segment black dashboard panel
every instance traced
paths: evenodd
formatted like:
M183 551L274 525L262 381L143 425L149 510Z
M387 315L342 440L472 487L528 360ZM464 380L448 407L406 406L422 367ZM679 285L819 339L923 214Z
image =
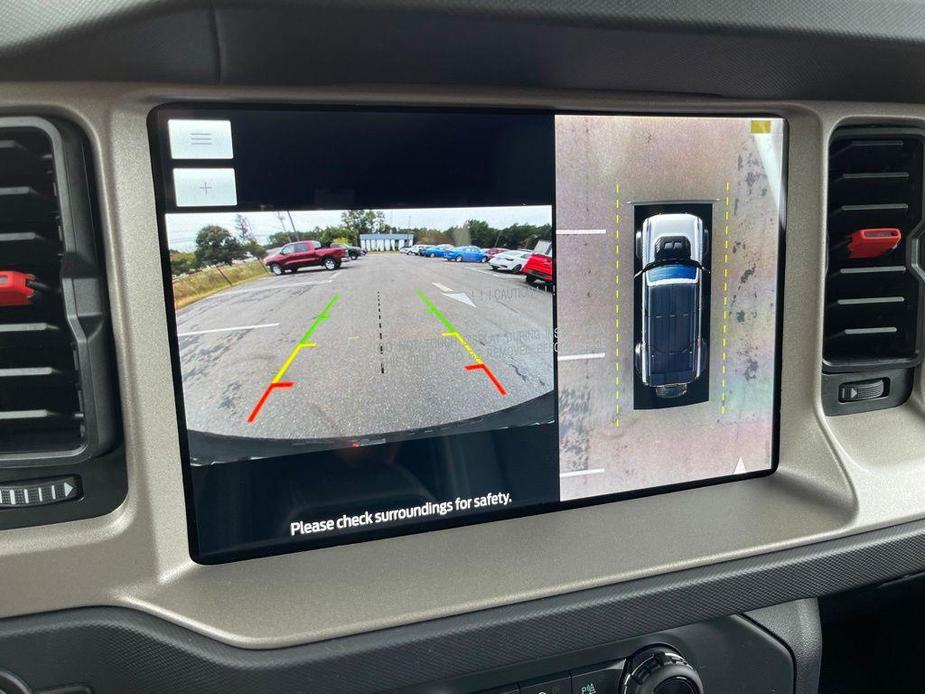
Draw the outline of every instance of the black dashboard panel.
M91 608L9 620L0 623L0 678L7 672L39 690L83 694L88 683L97 694L165 691L215 693L269 691L282 693L343 691L465 694L469 692L517 691L518 682L525 692L531 683L568 680L580 682L579 674L609 668L622 673L631 655L655 643L685 653L690 663L701 671L705 691L787 694L814 694L818 675L819 619L816 601L799 601L741 616L725 617L630 638L601 634L594 646L544 657L529 644L507 650L508 637L483 631L443 642L425 629L387 631L283 651L247 651L216 643L150 616L113 608ZM453 627L462 632L474 625L470 618L455 620ZM501 667L491 667L502 661L487 655L508 650Z
M260 85L403 84L507 86L714 95L737 98L914 100L925 86L921 71L904 69L923 60L925 9L915 3L774 1L757 5L734 2L647 2L598 0L566 4L533 0L470 3L456 0L326 3L318 0L279 0L254 6L227 0L176 4L167 0L131 0L81 3L71 12L61 12L35 0L8 8L9 24L0 48L5 80L57 79Z

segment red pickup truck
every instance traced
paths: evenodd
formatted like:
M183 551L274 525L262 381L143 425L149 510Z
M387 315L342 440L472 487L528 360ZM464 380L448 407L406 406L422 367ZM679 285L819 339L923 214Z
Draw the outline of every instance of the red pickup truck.
M344 249L339 247L322 247L318 241L309 240L290 243L284 246L275 254L265 258L264 262L274 275L281 275L288 272L292 273L303 267L320 265L327 270L334 270L340 267L345 255Z

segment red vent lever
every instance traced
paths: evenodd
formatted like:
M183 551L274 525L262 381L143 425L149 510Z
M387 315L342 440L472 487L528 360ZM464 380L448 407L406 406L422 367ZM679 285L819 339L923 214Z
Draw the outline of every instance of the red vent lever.
M35 278L31 275L15 271L0 271L0 307L19 306L29 306L36 292Z
M850 234L848 243L849 259L867 259L879 257L895 249L902 240L902 234L898 228L873 228L871 229L861 229Z

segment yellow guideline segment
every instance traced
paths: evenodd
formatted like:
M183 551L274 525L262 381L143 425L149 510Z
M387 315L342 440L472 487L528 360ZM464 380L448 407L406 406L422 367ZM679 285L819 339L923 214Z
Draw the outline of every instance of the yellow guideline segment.
M444 332L441 336L448 337L453 337L457 338L477 364L482 364L484 363L478 356L464 338L457 332Z
M722 331L723 335L722 342L721 394L720 411L721 415L726 413L727 387L726 373L727 359L727 339L729 320L729 292L728 287L729 265L729 254L726 250L723 261L723 314ZM725 185L725 203L724 250L728 248L729 243L730 195L731 184L727 181ZM752 121L753 132L756 123L766 122L770 125L770 121Z
M317 343L308 343L304 344L300 343L295 347L272 380L272 383L276 383L280 382L282 378L298 354L303 348L310 347L315 347Z
M271 382L272 383L279 383L298 354L303 348L310 347L315 347L316 343L308 341L321 322L329 319L328 313L339 297L339 294L334 294L322 311L315 319L308 330L287 358Z

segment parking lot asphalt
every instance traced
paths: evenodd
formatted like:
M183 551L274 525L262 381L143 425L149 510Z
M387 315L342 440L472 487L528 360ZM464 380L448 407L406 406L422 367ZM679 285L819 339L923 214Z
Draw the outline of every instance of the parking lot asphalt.
M223 435L281 439L360 437L441 425L487 414L528 401L553 390L552 293L527 286L522 276L492 272L486 264L449 262L385 252L346 262L335 272L309 268L281 277L271 276L219 292L178 311L177 329L188 429Z

